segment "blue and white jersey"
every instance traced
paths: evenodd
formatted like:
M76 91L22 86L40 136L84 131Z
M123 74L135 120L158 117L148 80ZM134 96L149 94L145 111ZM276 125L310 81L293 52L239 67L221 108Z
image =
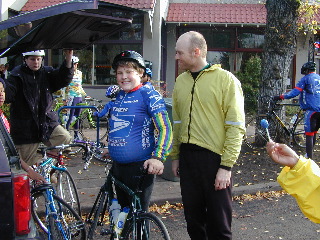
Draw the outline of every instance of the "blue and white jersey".
M294 89L293 89L289 92L283 95L282 94L282 99L289 99L294 97L300 94L299 100L300 106L300 107L305 110L310 110L318 112L320 112L320 77L318 74L314 73L310 73L302 78L301 79L297 84Z
M166 157L171 149L172 139L172 133L170 121L166 110L165 103L161 95L152 88L140 86L127 93L122 90L119 92L110 112L110 125L108 146L110 155L113 160L120 163L128 163L142 161L146 160L152 157L161 160L165 160Z

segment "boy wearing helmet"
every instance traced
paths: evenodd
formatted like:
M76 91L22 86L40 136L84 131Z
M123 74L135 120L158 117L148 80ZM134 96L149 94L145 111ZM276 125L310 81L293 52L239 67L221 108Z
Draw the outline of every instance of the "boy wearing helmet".
M294 89L287 93L279 96L274 96L273 99L277 101L277 100L290 99L295 97L300 94L299 102L301 108L305 110L305 123L306 147L306 158L313 158L313 151L314 143L316 139L316 134L320 126L320 76L316 72L316 64L313 62L308 62L302 65L301 74L306 75L300 79Z
M161 175L164 168L163 162L171 150L172 138L171 124L165 107L165 103L160 94L156 91L145 87L140 83L145 71L145 64L143 59L139 53L132 51L123 51L115 57L112 66L115 71L118 85L121 89L117 95L114 103L110 111L109 127L110 127L108 144L109 154L113 162L113 174L132 189L136 188L139 181L135 176L141 175L141 168L146 169L149 174L145 177L142 186L141 201L143 210L148 211L148 208L154 181L154 174ZM130 205L130 199L121 189L117 189L117 196L122 207Z
M72 50L64 50L65 60L59 69L54 69L51 67L42 65L45 54L43 50L38 50L22 53L23 57L24 63L14 68L11 72L6 82L7 86L6 91L6 102L11 103L10 112L11 135L21 158L29 165L33 165L37 161L35 157L40 141L49 146L53 146L61 144L67 144L71 142L71 137L67 131L59 124L57 113L52 111L52 106L53 100L52 93L66 86L71 82L73 75L73 68L71 59L73 52Z
M73 56L72 59L74 66L74 76L71 82L67 88L66 89L66 93L67 105L70 106L76 106L77 104L82 102L82 97L86 96L86 94L82 86L82 72L78 69L79 59L77 56ZM77 118L80 114L81 109L71 109L67 112L69 112L68 116L68 120L66 124L66 129L69 130L69 127L73 119ZM78 138L78 134L79 122L78 120L74 125L74 139Z

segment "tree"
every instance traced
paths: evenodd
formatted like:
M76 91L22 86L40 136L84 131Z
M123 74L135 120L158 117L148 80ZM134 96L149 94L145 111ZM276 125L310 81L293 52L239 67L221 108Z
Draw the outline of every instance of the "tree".
M265 35L265 40L264 51L262 61L262 76L260 88L260 92L261 96L273 96L282 94L285 90L285 86L284 82L288 78L289 70L293 57L296 52L297 37L298 29L297 21L299 16L299 12L298 10L301 4L299 0L267 0L265 6L267 10L267 21ZM263 113L266 112L266 104L260 101L258 111Z

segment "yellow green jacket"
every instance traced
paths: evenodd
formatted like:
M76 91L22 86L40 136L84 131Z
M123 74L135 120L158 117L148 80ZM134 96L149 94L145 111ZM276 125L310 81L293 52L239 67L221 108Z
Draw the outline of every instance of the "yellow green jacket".
M173 134L174 140L173 145L173 149L170 155L172 159L179 159L179 147L181 143L191 143L210 150L221 155L221 165L232 168L240 153L243 136L245 132L244 100L240 82L233 74L221 68L220 65L214 65L201 71L195 81L190 72L186 71L177 77L173 93L173 122L174 120Z
M295 198L303 214L307 217L312 221L316 223L320 223L320 169L318 165L311 159L307 159L301 156L299 160L296 165L292 168L284 167L277 179L282 188Z

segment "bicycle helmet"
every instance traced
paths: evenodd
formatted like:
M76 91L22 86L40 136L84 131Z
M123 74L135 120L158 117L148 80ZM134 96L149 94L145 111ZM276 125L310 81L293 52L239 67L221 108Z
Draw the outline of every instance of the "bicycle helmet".
M134 61L139 64L138 65L144 69L146 68L145 65L145 63L143 57L138 53L134 51L129 50L123 51L115 57L112 64L112 67L115 71L117 67L117 63L120 61Z
M145 70L145 74L149 76L151 79L152 77L152 72L150 68L146 68Z
M34 50L36 51L31 51L23 53L21 54L25 57L26 56L45 56L45 51L43 50Z
M304 75L309 73L311 71L315 71L316 69L316 63L314 62L308 61L310 62L308 62L304 64L303 65L301 68L301 74L305 74Z
M119 86L117 85L113 85L109 87L108 87L106 91L106 97L109 98L115 98L120 90Z
M72 56L72 59L73 63L79 63L79 58L76 56Z

